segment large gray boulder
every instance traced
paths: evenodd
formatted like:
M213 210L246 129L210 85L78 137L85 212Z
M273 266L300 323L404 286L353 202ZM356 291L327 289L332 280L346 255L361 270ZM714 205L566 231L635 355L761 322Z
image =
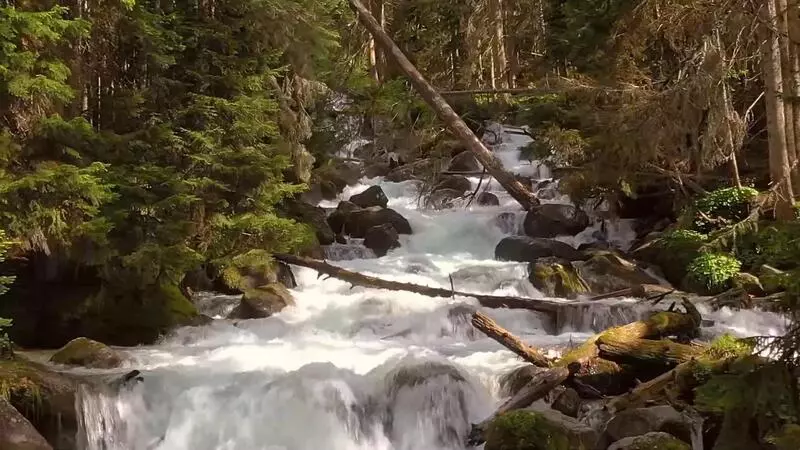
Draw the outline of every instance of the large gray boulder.
M576 261L588 259L586 255L567 244L553 239L537 238L533 238L525 236L510 236L501 240L495 249L495 258L499 260L509 261L534 262L541 258L554 257L570 261Z
M391 224L399 234L412 234L412 229L408 220L394 210L386 208L373 207L353 211L347 214L345 219L344 232L350 236L356 238L364 238L368 230L374 226L386 224Z
M612 251L601 251L591 251L591 257L586 261L578 262L574 264L580 276L588 285L592 293L600 294L612 292L644 284L661 284L660 280L648 273L633 262L626 259Z
M524 228L525 234L531 237L544 238L548 238L565 235L574 235L584 230L590 223L589 219L587 214L575 206L562 204L542 204L530 210L527 214L524 221Z

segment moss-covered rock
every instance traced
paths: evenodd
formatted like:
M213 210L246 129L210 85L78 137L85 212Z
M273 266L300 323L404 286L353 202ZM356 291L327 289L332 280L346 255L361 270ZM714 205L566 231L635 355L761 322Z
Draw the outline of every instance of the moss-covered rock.
M579 275L587 284L591 292L599 294L612 292L644 284L659 284L660 281L632 262L611 251L595 251L589 260L582 262L576 262L575 266Z
M607 450L691 450L691 446L667 433L659 432L652 432L644 435L633 437L629 437L618 441L611 445Z
M589 292L589 287L574 268L570 262L552 258L544 258L530 264L529 269L529 280L534 286L547 296L573 299L577 297L581 294Z
M280 283L292 289L296 284L290 266L274 260L270 254L261 250L252 250L234 258L226 267L222 268L216 280L215 289L228 293L242 293L250 289L273 283Z
M7 450L53 450L49 443L42 437L32 424L9 403L4 399L0 397L0 449Z
M106 369L118 367L124 362L124 356L119 352L114 350L102 343L84 337L80 337L72 340L59 350L51 357L50 361L57 364L74 365L92 368L97 368Z
M733 287L742 289L749 294L756 296L764 296L765 291L758 277L749 273L741 272L734 275L731 281Z
M758 272L758 279L765 292L769 294L779 292L785 289L787 285L787 273L766 264L759 267Z
M628 409L617 414L605 425L605 433L612 443L626 438L644 435L653 432L666 432L686 442L691 440L693 425L688 419L672 407L667 405Z
M274 283L253 289L247 290L244 294L240 303L230 314L227 318L234 319L255 319L268 317L279 312L288 306L295 304L291 294L282 284Z
M668 281L674 285L680 285L686 276L688 265L698 256L700 248L707 242L708 236L695 231L685 230L673 230L665 233L656 239L650 241L635 250L632 255L635 259L653 264L659 267Z
M7 401L34 426L43 437L57 450L77 449L75 440L78 428L78 420L75 406L76 394L79 384L77 380L69 376L54 372L41 365L21 359L0 362L0 398Z
M542 411L518 410L503 414L493 420L487 428L485 450L594 450L598 440L598 435L594 430L582 424L576 420L554 411Z

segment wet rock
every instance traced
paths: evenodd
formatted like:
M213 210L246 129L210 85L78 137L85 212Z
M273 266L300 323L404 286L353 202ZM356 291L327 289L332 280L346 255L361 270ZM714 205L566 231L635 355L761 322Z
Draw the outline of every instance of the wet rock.
M393 225L387 222L386 224L378 225L372 227L365 233L364 246L372 250L379 258L387 254L389 250L400 247L399 236Z
M476 329L471 324L471 319L476 310L472 307L463 305L459 305L448 310L447 317L452 327L451 334L446 334L449 336L457 336L462 332L468 340L473 340L477 337Z
M271 284L248 290L244 293L240 304L229 314L228 319L252 319L265 318L277 313L287 307L295 304L294 300L290 292L283 285L276 283Z
M21 414L29 421L42 437L54 448L60 450L70 450L78 448L76 441L79 424L75 405L77 391L80 384L75 378L51 370L42 365L21 359L9 361L0 361L0 383L3 389L1 395Z
M328 224L334 233L338 234L342 233L349 214L354 211L360 210L361 208L355 204L349 201L341 201L337 206L337 207L326 219Z
M468 191L472 188L472 184L466 177L459 175L451 175L443 177L441 180L433 189L434 192L439 190L446 189L451 189L460 192L462 196L464 193Z
M551 200L556 198L560 196L560 193L558 189L558 183L554 181L550 180L545 180L538 183L536 187L536 191L535 194L537 198L545 200Z
M586 255L578 251L569 245L553 239L535 238L524 236L512 236L502 239L495 249L495 258L499 260L509 261L534 262L541 258L554 257L563 259L569 261L575 261L588 259Z
M321 245L328 245L335 242L335 233L331 228L327 221L327 215L324 209L298 200L291 199L284 202L284 210L288 216L302 222L309 224L315 231L316 237Z
M656 432L652 432L644 435L626 438L618 441L609 446L607 450L691 450L691 446L684 442L666 433Z
M515 177L517 181L518 181L524 186L529 189L532 189L534 184L533 178L529 176L527 176L516 174Z
M372 186L361 193L352 195L349 200L352 203L362 208L377 206L385 208L388 204L388 199L383 190L378 186Z
M785 288L786 278L786 272L780 270L768 265L763 265L759 267L758 272L759 281L766 293L771 294L781 291Z
M384 177L388 175L393 169L389 163L374 163L365 166L364 171L364 175L369 178Z
M486 432L486 439L485 450L552 450L559 449L592 450L596 448L598 440L598 435L596 431L572 418L553 410L538 411L528 410L518 410L506 413L496 418L490 423Z
M247 261L249 252L245 254L244 263L234 263L224 268L214 281L214 290L229 294L243 293L247 290L273 283L280 283L290 288L296 287L295 279L290 267L283 262L264 261L263 256L254 251L252 260Z
M7 450L53 450L49 443L45 440L28 420L21 414L4 398L0 397L0 449Z
M527 384L531 381L534 376L545 369L528 364L527 365L521 366L501 376L499 381L500 391L500 395L504 397L510 397L518 392Z
M589 288L570 262L554 258L542 258L537 261L530 264L529 271L529 279L533 286L547 296L572 299L576 298L581 294L589 292Z
M343 189L340 189L333 181L327 180L321 180L318 184L321 198L325 200L332 200L336 199L339 194Z
M498 197L494 194L489 192L481 192L477 197L477 201L478 205L485 206L499 206L500 204Z
M50 361L57 364L80 366L91 368L108 369L118 367L123 363L124 359L123 355L119 352L114 350L102 343L83 337L79 337L69 342L51 357Z
M448 167L448 171L459 172L471 172L480 171L482 167L476 158L473 153L464 151L459 153L452 158Z
M653 432L662 432L667 433L685 442L691 442L693 423L671 406L664 405L645 408L628 409L617 414L606 424L604 433L611 443L626 438L643 435Z
M518 223L516 214L512 212L505 212L498 215L493 221L493 225L499 228L503 232L507 234L516 234L518 231Z
M576 262L575 266L582 279L586 281L592 293L603 294L643 284L660 284L660 281L632 262L611 251L594 251L589 260L582 262Z
M432 208L438 210L453 208L455 200L463 196L464 193L453 189L440 189L431 193L428 200L428 205Z
M758 277L749 273L743 272L734 275L732 281L733 287L742 289L749 294L757 297L765 295L765 290Z
M428 159L422 159L398 167L390 171L386 176L386 180L393 182L400 182L417 179L427 174L431 173L433 165L432 161Z
M349 236L356 238L361 238L365 237L367 231L375 225L391 224L399 234L412 234L412 229L407 219L392 209L372 207L374 208L360 209L347 214L344 230Z
M556 397L552 404L552 408L569 417L577 418L579 413L582 402L578 392L571 388L566 388Z
M524 228L525 234L531 237L547 238L565 235L574 235L584 230L590 223L587 214L581 210L571 205L555 204L543 204L534 208L527 213L524 222Z
M439 143L436 148L439 154L447 154L454 157L468 151L467 148L461 141L457 140L446 140Z

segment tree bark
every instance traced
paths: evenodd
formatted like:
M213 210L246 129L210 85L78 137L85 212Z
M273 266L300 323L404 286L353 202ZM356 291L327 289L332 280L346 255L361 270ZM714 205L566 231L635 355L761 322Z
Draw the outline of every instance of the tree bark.
M419 72L403 53L359 0L348 0L351 7L357 14L360 20L383 48L387 56L394 60L402 71L406 74L420 95L437 114L455 136L475 155L478 160L508 193L526 210L538 204L538 201L531 191L520 183L514 175L504 169L501 164L469 128L446 101Z
M781 91L784 107L784 119L788 161L790 168L796 165L797 153L796 134L797 132L794 128L794 115L793 111L794 107L793 103L790 99L793 88L792 77L792 68L791 47L789 34L788 21L789 12L787 0L776 0L778 29L780 49L781 74L782 80ZM797 187L796 171L790 169L792 180L793 192L796 185Z
M790 0L792 7L787 9L787 22L789 37L790 87L789 93L790 97L789 101L792 105L792 116L793 128L795 135L795 144L800 146L800 9L795 0ZM800 191L800 167L796 166L791 168L793 183L793 191ZM800 150L796 150L796 157L800 157Z
M600 357L623 364L647 364L661 366L674 366L700 356L705 352L706 348L676 343L669 340L629 339L622 339L619 335L602 335L597 342Z
M539 367L547 368L551 366L550 362L541 352L525 343L517 337L497 324L493 319L482 313L477 312L472 315L472 325L479 330L491 338L507 348L527 361Z
M793 207L793 195L786 137L784 102L780 92L782 88L781 52L777 29L778 25L776 4L774 0L768 0L760 12L763 19L762 31L765 37L762 46L762 69L766 92L765 97L766 104L770 171L772 183L776 186L777 199L776 204L776 217L781 220L790 220L794 217Z
M560 307L560 303L547 300L477 294L424 286L408 283L386 280L362 274L337 267L322 261L304 257L289 255L273 255L276 260L291 264L310 268L327 275L356 285L381 289L412 292L431 297L446 297L459 296L475 298L482 306L493 308L525 309L555 315Z
M493 33L492 52L495 70L494 71L496 82L492 85L501 89L510 87L508 80L508 73L505 36L504 27L504 15L503 0L489 0L490 6L491 19L493 27Z
M563 383L569 378L570 372L567 368L553 368L541 372L535 375L529 383L508 400L499 407L497 411L488 418L478 424L473 424L471 433L468 439L468 443L473 446L481 445L485 440L484 435L489 424L498 416L511 411L524 408L542 398L553 389Z

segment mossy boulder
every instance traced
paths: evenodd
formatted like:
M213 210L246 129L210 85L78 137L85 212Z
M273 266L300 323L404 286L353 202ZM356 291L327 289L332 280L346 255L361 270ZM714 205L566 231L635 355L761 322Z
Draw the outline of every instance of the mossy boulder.
M108 369L118 367L124 362L124 356L119 352L100 342L83 337L79 337L71 341L59 350L51 357L50 361L57 364L81 366L91 368Z
M764 296L765 291L758 277L752 274L744 272L741 272L734 275L731 281L733 287L742 289L749 294L756 296Z
M733 278L738 274L741 267L741 262L734 257L730 255L722 253L702 253L693 259L687 267L687 274L682 284L686 291L698 293L702 295L715 295L723 292L733 286Z
M787 273L766 264L759 267L758 272L758 276L759 282L767 294L771 294L784 290L787 284Z
M569 261L566 261L555 258L543 258L529 265L529 280L535 287L547 296L573 299L582 294L589 292L589 287Z
M607 450L691 450L691 446L667 433L659 432L652 432L644 435L633 437L629 437L618 441L611 445Z
M280 283L290 288L296 287L296 282L290 267L286 264L275 260L268 254L260 250L252 250L242 255L238 256L228 265L221 270L215 281L215 289L229 294L242 293L250 289L273 283Z
M698 232L689 230L671 230L635 249L632 254L634 259L650 263L659 267L668 281L674 285L680 285L684 280L687 274L687 267L699 254L699 250L708 240L707 236Z
M574 419L555 411L516 410L503 414L493 420L487 428L485 450L594 450L598 440L597 432Z
M294 299L290 292L283 285L276 283L271 284L248 290L244 293L240 303L228 316L229 319L254 319L270 317L287 307L295 304Z
M586 262L578 262L574 264L580 277L586 282L592 293L600 294L612 292L644 284L660 284L659 280L632 262L612 251L600 251L592 251L592 256Z
M688 443L691 439L693 427L692 422L672 407L667 405L629 409L616 414L606 425L605 433L611 443L626 438L638 436L653 432L666 432Z
M12 406L9 402L0 397L0 449L7 450L53 450L52 446L44 439L29 421Z
M53 448L59 450L76 449L76 438L79 424L75 405L77 391L80 384L74 377L52 371L42 365L17 358L10 361L0 361L0 398L6 401L28 420Z

